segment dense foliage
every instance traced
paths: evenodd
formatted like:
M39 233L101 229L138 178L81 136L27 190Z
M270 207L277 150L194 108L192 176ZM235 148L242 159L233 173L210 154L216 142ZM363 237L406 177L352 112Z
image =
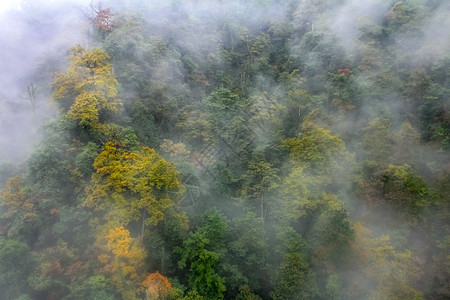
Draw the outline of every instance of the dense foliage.
M450 295L450 183L449 162L450 140L450 46L448 36L450 5L445 1L432 0L376 1L290 0L209 1L171 1L149 4L142 0L126 5L119 1L106 1L96 9L92 4L87 46L73 45L66 68L52 76L53 98L61 114L45 125L45 134L18 175L8 179L0 193L0 292L2 299L281 299L448 299Z

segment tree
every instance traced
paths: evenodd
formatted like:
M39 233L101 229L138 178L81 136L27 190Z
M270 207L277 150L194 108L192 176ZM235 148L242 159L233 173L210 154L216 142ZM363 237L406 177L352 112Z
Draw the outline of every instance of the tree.
M70 294L65 298L72 300L80 299L81 298L85 299L108 300L112 300L119 299L107 277L103 274L97 274L88 277L73 281L70 286Z
M82 11L84 18L88 20L94 28L100 35L103 39L107 34L113 31L116 27L116 20L110 8L103 8L102 2L97 2L91 1L87 9Z
M262 221L264 222L265 214L266 214L265 201L264 197L266 193L278 187L280 179L277 174L277 169L273 168L271 164L262 160L250 162L248 170L244 176L244 186L241 191L243 196L250 199L254 199L259 202L260 210L260 216Z
M288 89L287 95L288 99L287 106L287 113L284 120L285 128L286 133L290 136L297 134L300 128L302 121L309 115L315 111L317 113L325 99L326 95L311 95L304 87L304 79L299 74L299 70L295 68L289 75L285 76L286 85Z
M33 251L31 254L36 262L36 266L28 278L28 281L31 287L45 298L55 298L60 299L69 294L70 287L72 282L75 278L79 278L86 275L86 267L85 262L79 255L78 249L73 247L62 239L58 239L55 243L37 251Z
M266 92L261 92L263 93L250 97L248 110L250 117L248 121L248 125L253 132L256 146L259 151L265 151L266 153L270 153L275 144L278 145L282 130L282 126L285 109L277 100ZM274 154L274 159L277 158Z
M188 267L189 271L189 286L195 291L209 299L223 299L223 293L226 289L225 280L219 276L214 268L220 258L220 254L214 251L208 250L204 247L210 243L210 241L205 235L205 233L197 232L190 235L190 237L183 243L183 247L178 250L180 253L182 258L179 262L179 267L184 268Z
M397 141L396 146L395 161L404 161L410 164L414 161L415 154L419 153L421 152L416 149L420 142L420 133L414 128L410 122L403 122L396 136L395 140Z
M179 255L174 255L174 248L183 244L183 241L187 238L188 224L188 219L185 213L178 214L174 212L171 212L166 215L163 221L159 222L157 226L152 230L147 231L143 240L147 253L150 253L147 260L148 264L152 267L153 270L157 270L164 274L174 274L178 269Z
M83 127L92 128L97 130L101 129L101 125L108 113L117 111L120 103L117 97L117 82L113 74L111 65L109 62L109 55L103 50L97 48L92 50L87 51L79 45L71 50L72 55L70 58L71 64L68 70L63 74L56 74L53 85L55 90L53 97L60 102L63 109L67 110L67 115L74 120L78 120Z
M198 292L194 291L189 291L186 295L186 296L181 299L184 300L204 300L205 298L201 296Z
M381 193L382 193L383 200L397 208L401 213L406 213L408 222L415 223L423 217L424 210L433 203L433 194L429 189L427 184L420 176L419 177L409 165L404 165L400 166L390 165L379 176Z
M328 182L324 182L324 178L312 176L307 171L304 166L296 166L291 171L284 179L282 183L283 202L281 202L281 210L279 218L284 221L291 222L289 221L297 220L315 210L321 201L316 201L321 198L321 194Z
M272 298L278 300L284 299L301 300L311 299L317 292L311 272L307 263L306 263L304 255L297 253L286 253L284 259L279 269L280 278L279 278L274 292Z
M72 136L74 128L74 122L65 116L63 116L44 126L44 139L39 146L36 147L34 152L30 157L28 165L27 179L41 194L45 194L62 202L70 203L73 201L74 189L74 185L71 181L71 173L67 171L72 169L73 156L69 150L73 141Z
M172 287L170 283L166 277L162 276L159 272L155 272L148 275L143 284L147 288L146 295L146 300L161 300L168 299L172 292Z
M33 266L29 252L29 247L23 242L13 239L8 239L0 235L0 288L2 292L2 299L15 299L27 290L28 287L26 279Z
M106 33L110 32L114 29L115 25L114 18L114 14L112 13L110 8L105 8L107 9L101 9L96 12L96 15L93 21L96 28L103 32L107 32Z
M235 300L261 300L261 298L257 295L253 293L248 285L243 285L245 286L241 286L239 290L239 294L233 299Z
M39 218L35 201L25 191L22 178L18 176L8 179L4 189L0 191L0 208L2 208L2 213L0 216L0 220L7 223L1 226L7 228L8 236L23 235L23 236L32 235L36 229L32 228L37 226Z
M134 102L130 113L132 120L133 127L139 140L142 144L147 146L152 147L159 144L159 131L156 125L152 107L145 104L141 102Z
M295 231L292 227L287 227L280 230L278 238L281 245L280 249L283 253L281 264L277 271L277 276L274 291L271 293L272 299L290 299L294 300L301 299L312 299L318 292L314 275L307 261L306 252L306 245L303 239Z
M407 100L408 101L413 103L416 107L422 103L425 99L425 95L427 95L428 90L432 85L432 81L430 77L424 69L418 69L412 73L408 79L407 83L405 85L403 93Z
M271 248L268 242L267 233L263 226L263 222L254 212L249 212L239 217L233 218L230 222L230 230L226 237L226 245L229 250L224 258L229 266L233 266L228 269L236 269L241 273L234 276L227 276L227 285L230 286L228 294L236 292L230 288L239 288L239 294L243 295L248 294L253 294L250 292L257 292L262 295L271 288L267 283L267 272L270 272L270 257L269 252ZM242 286L243 282L248 282L246 286Z
M345 299L345 296L341 281L337 275L331 275L327 280L325 288L325 293L326 299L333 300L341 300Z
M283 141L283 145L290 151L290 156L292 159L301 161L311 165L312 166L322 168L329 165L331 159L344 150L344 142L337 136L332 135L330 130L322 128L314 128L300 135L299 138L290 138Z
M379 299L383 298L392 299L422 299L424 293L418 289L416 283L423 272L418 264L417 259L410 250L399 251L392 243L389 235L382 235L378 237L373 236L372 232L359 223L355 223L355 239L352 244L353 252L353 257L352 262L359 266L359 271L350 278L351 284L349 293L354 298L361 298L363 295L369 299Z
M152 149L143 147L139 153L127 152L118 145L108 142L102 152L95 159L94 166L96 173L92 175L92 181L87 198L83 204L95 210L103 210L109 205L113 204L126 209L130 221L142 221L141 231L142 236L145 225L155 224L164 219L164 212L174 206L176 199L182 195L184 188L180 181L179 176L174 164L166 161Z
M426 13L425 7L414 3L408 3L411 1L397 1L393 6L388 16L390 20L385 29L387 34L394 36L394 37L399 34L408 34L412 37L420 35L423 31L422 23L427 14Z
M334 105L341 111L351 110L354 109L357 103L357 93L351 70L348 67L343 69L338 69L337 74L333 74L331 79L332 89L330 96L332 104Z
M324 195L319 208L314 217L314 226L307 230L308 241L313 250L312 260L316 269L321 268L321 271L329 274L334 270L338 270L347 264L351 258L350 245L354 238L354 229L349 214L344 207L344 203L338 199L337 195Z
M75 164L77 168L81 173L81 174L85 176L89 176L93 173L94 169L93 164L95 159L98 155L100 150L100 147L96 144L92 142L87 142L89 143L85 146L84 146L82 151L76 156L75 160Z
M206 98L206 102L212 111L216 113L221 112L225 113L230 112L234 112L238 110L243 107L244 103L237 94L225 88L220 88L213 92L210 96Z
M143 275L143 267L146 254L137 239L130 237L130 232L121 226L111 229L106 237L108 252L100 254L98 257L99 261L104 265L104 270L111 273L111 281L118 292L122 294L123 299L139 299L135 297L142 289L140 285L144 276Z
M290 138L283 141L283 146L289 150L290 158L290 169L282 184L283 200L280 204L281 209L279 218L284 221L298 221L302 217L314 217L313 212L320 211L319 209L327 206L334 199L326 192L340 190L345 184L345 180L341 180L342 175L344 170L343 166L350 161L350 156L345 151L345 146L343 141L337 136L332 135L331 131L323 128L305 124L311 121L305 120L303 124L306 126L305 131L296 138Z
M173 141L168 139L164 139L160 146L162 152L168 155L168 157L172 160L178 161L187 160L189 156L190 152L186 149L186 145L182 143L173 143Z
M223 299L223 294L226 290L225 281L218 273L218 263L222 256L215 248L222 248L217 246L223 243L223 238L227 228L226 222L218 211L209 211L204 214L203 224L183 242L183 246L174 250L182 256L178 264L181 269L188 269L188 278L191 289L207 299L215 300L218 299Z
M393 136L391 132L391 120L386 118L376 118L371 120L363 130L364 134L362 137L362 146L365 152L365 157L369 159L385 161L389 158L389 154L392 150L392 146L394 143Z

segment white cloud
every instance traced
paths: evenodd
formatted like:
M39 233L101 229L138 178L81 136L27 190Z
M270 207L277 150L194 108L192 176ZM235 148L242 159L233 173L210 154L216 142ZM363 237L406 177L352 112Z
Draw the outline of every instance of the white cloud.
M0 14L2 14L7 11L12 10L20 10L21 6L21 0L1 0L0 3Z

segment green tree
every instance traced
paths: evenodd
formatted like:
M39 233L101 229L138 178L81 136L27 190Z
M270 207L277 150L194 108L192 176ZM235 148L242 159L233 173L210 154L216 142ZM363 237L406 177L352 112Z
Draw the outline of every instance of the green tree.
M345 299L344 291L342 286L342 282L341 281L337 275L331 275L327 280L325 288L325 295L326 299L335 300L341 300Z
M338 69L338 73L332 75L331 83L332 89L330 92L331 103L337 107L341 111L351 110L355 108L357 104L357 90L355 82L354 82L351 70L347 68L344 69Z
M335 157L345 149L344 142L337 136L332 135L330 130L322 128L315 128L300 135L299 138L290 138L284 141L283 144L289 150L291 159L302 161L312 166L322 168L329 165L330 160Z
M418 69L411 74L406 83L403 91L404 95L409 102L413 102L414 105L417 106L424 101L426 95L429 88L431 87L432 83L430 76L427 73L425 69Z
M144 236L144 246L146 247L146 251L150 254L147 259L148 263L154 270L158 270L165 274L176 274L178 269L178 262L180 258L179 255L173 253L174 248L183 244L183 241L187 238L188 224L188 218L184 213L179 214L172 212L166 214L164 219L152 230L147 232Z
M178 264L181 269L188 269L188 275L189 285L193 291L208 299L223 299L223 294L226 290L225 281L218 273L218 264L222 257L220 253L215 249L223 243L223 239L227 229L227 225L224 219L218 211L210 211L205 213L203 223L196 231L191 233L187 239L183 241L183 246L174 250L182 256Z
M244 176L244 186L241 191L243 196L252 200L255 200L259 202L261 220L264 222L265 217L266 213L265 200L265 195L270 191L278 187L280 179L277 174L277 169L273 168L271 164L262 160L250 162L248 170Z
M244 104L237 94L225 88L220 88L211 93L211 94L206 100L206 102L210 108L214 112L232 112L242 108Z
M322 203L315 221L314 227L308 230L308 241L313 249L312 259L316 267L320 267L325 271L338 270L347 264L351 257L350 252L350 245L354 238L354 229L349 214L344 207L344 203L338 199L336 195L324 195Z
M133 128L135 128L136 134L142 144L150 147L154 147L159 144L159 131L156 126L156 122L150 106L146 106L143 102L134 102L131 111L131 116L132 120Z
M186 296L181 299L184 300L204 300L205 298L201 296L198 292L194 291L189 291L186 295Z
M15 299L23 293L27 291L28 287L26 279L28 275L33 269L33 264L29 252L29 248L25 243L18 240L5 238L6 237L0 237L0 288L2 292L2 299Z
M392 205L400 211L406 213L409 217L409 221L414 223L421 219L424 215L424 210L434 202L434 196L432 192L428 187L427 183L420 176L419 177L409 165L395 166L390 164L379 176L381 192L382 194L383 200Z
M302 217L305 216L318 209L323 202L323 192L330 183L330 178L323 176L311 174L305 167L300 165L301 166L295 166L284 179L281 186L283 198L280 207L281 209L279 217L283 222L297 220Z
M94 169L93 164L95 159L98 155L100 151L100 147L96 144L92 142L88 142L88 143L78 155L76 156L75 161L75 165L80 172L85 176L90 176L94 171Z
M393 135L391 132L391 120L384 118L376 118L371 120L363 130L364 134L362 137L362 146L365 153L365 157L369 159L385 161L389 158L389 153L391 152L393 144L394 144Z
M284 252L281 263L277 271L277 276L274 290L271 294L272 299L312 299L318 292L314 274L311 269L307 260L306 245L303 239L295 231L292 227L288 227L281 230L279 237L281 244L281 251Z
M68 295L71 284L73 279L79 277L86 275L86 271L84 263L80 256L80 252L66 242L59 238L53 245L43 248L38 251L32 252L33 258L36 262L36 266L28 278L28 281L31 287L45 298L62 298Z
M239 217L233 218L230 222L230 230L226 237L226 245L229 250L225 258L228 265L233 266L242 274L227 277L227 283L231 286L239 287L239 294L247 294L250 296L254 292L266 291L270 289L266 281L267 274L270 270L270 257L269 253L270 247L268 243L267 233L264 229L262 220L254 212L249 212ZM243 281L248 282L248 286L241 286Z
M45 137L39 146L36 147L28 162L27 179L38 190L40 194L44 194L63 203L70 203L73 201L74 189L74 185L71 181L71 173L67 171L72 169L73 156L70 152L73 127L73 122L65 116L51 122L44 128Z
M119 299L114 292L113 287L110 283L108 279L105 275L101 274L96 274L98 275L93 275L86 278L81 278L77 280L74 280L70 286L70 294L65 298L73 300L82 298L85 299L110 300Z
M278 147L282 132L283 118L286 111L285 107L279 103L280 102L267 92L264 92L250 97L249 101L248 110L250 117L248 120L248 126L252 129L256 151L268 153L276 152L276 147ZM273 155L273 160L278 159L278 155Z

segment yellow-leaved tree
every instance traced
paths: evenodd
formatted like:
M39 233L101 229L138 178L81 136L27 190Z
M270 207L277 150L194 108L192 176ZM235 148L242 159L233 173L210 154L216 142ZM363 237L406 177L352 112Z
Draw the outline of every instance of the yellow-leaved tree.
M97 172L93 174L91 184L87 191L88 196L85 200L84 205L98 211L107 211L112 208L122 210L126 215L123 219L128 222L140 220L142 222L141 233L143 233L145 226L151 224L155 225L164 218L165 211L173 207L184 192L184 187L181 182L178 171L173 163L168 162L152 149L143 146L140 152L127 152L120 145L107 142L104 151L99 154L95 160L94 167Z
M410 250L400 251L392 244L389 235L382 235L377 237L367 228L358 222L354 224L355 238L352 244L353 251L352 264L358 268L358 271L354 272L349 280L351 284L348 291L352 298L379 299L423 299L423 292L417 288L417 284L423 272L420 267L418 258Z
M4 189L0 190L0 235L4 233L10 237L14 236L20 232L25 231L34 232L38 217L36 209L35 200L26 193L25 190L22 178L18 176L11 178L6 182Z
M87 196L82 205L91 209L93 213L89 223L96 238L95 246L99 260L103 266L103 272L111 274L113 284L122 295L123 299L135 299L141 297L145 291L142 283L146 274L143 268L145 252L140 244L146 225L156 225L165 218L165 213L173 207L184 192L184 187L180 181L179 174L173 163L168 162L152 149L144 147L138 152L128 152L122 144L108 142L103 151L95 158L94 167L96 171L92 176L90 185L86 190ZM134 238L125 227L137 229L138 225L141 226L140 233L135 230L133 234L141 236Z
M122 226L110 229L106 237L108 250L98 256L99 261L104 265L103 271L111 274L111 282L121 294L123 299L139 299L138 294L144 291L140 284L143 278L143 272L144 262L146 255L145 251L140 244L139 240L130 236L130 232Z
M101 129L102 119L106 117L108 113L114 112L118 109L120 102L117 97L117 82L113 74L111 65L109 62L109 56L104 50L100 49L86 50L79 45L71 50L72 55L70 57L71 65L65 73L60 73L55 75L55 80L53 84L55 91L53 95L54 99L58 101L69 117L76 120L79 120L81 125L87 128Z

